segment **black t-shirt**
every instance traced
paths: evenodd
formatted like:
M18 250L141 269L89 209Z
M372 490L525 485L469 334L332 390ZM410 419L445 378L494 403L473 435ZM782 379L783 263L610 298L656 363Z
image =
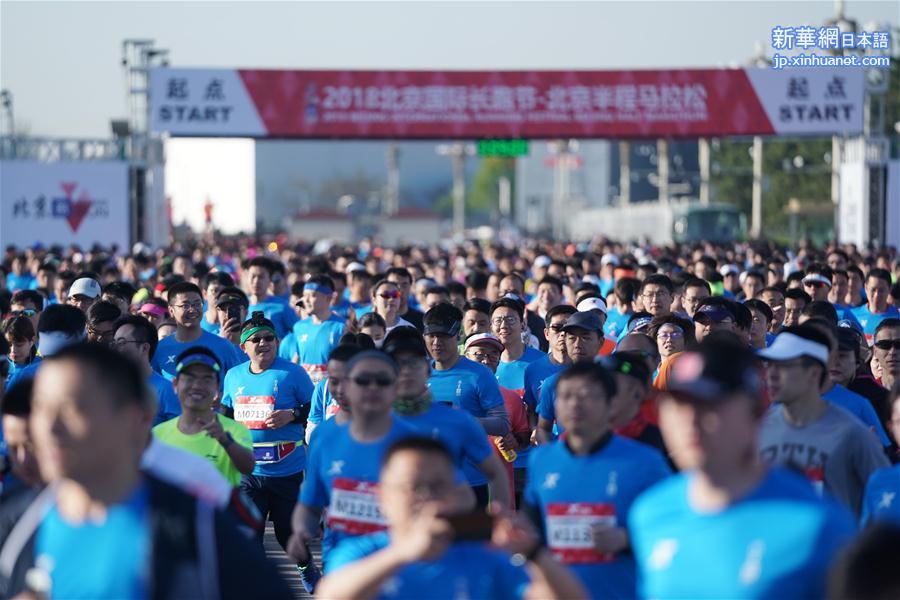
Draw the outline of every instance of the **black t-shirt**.
M413 325L417 329L421 332L424 330L424 326L423 321L424 313L416 309L410 307L406 313L400 316L404 319Z

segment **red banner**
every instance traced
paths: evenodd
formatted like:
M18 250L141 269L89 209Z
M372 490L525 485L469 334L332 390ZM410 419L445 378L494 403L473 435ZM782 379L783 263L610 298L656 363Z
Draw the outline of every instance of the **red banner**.
M639 71L304 71L157 69L151 75L151 128L175 135L244 135L256 137L330 138L584 138L687 137L730 135L810 134L855 133L862 129L863 71L856 69L743 69Z

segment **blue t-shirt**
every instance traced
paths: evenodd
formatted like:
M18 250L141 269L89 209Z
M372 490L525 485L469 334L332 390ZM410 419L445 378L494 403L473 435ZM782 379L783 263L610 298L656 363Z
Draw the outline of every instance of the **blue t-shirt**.
M882 446L890 447L891 443L872 405L866 398L853 392L839 384L835 384L830 390L822 395L824 399L845 409L854 415L877 436Z
M177 365L176 359L181 353L190 348L200 346L205 347L214 353L222 365L222 370L220 374L220 389L225 374L229 369L247 360L247 358L239 348L226 339L204 331L197 340L190 342L179 342L176 337L177 334L171 334L160 341L151 363L152 369L170 381L174 379Z
M200 325L203 330L216 335L220 335L221 328L218 320L213 323L209 323L206 318L206 314L204 313L200 320Z
M293 363L294 356L298 354L298 349L296 343L296 337L292 330L282 338L280 340L278 351L278 356Z
M345 321L336 315L332 313L327 320L319 324L314 323L312 316L300 321L293 326L294 340L294 353L298 354L300 364L321 367L323 371L329 355L339 342L344 331Z
M252 373L249 361L230 369L225 377L222 405L234 409L234 420L245 425L250 431L256 463L252 475L271 477L283 477L297 474L304 469L306 462L306 452L303 445L304 429L301 424L292 422L277 429L266 428L265 419L274 410L289 410L309 403L313 390L312 382L302 368L281 358L276 358L271 367L260 373Z
M456 466L462 470L467 463L478 465L488 458L493 452L483 428L477 420L465 411L453 409L449 405L434 402L424 413L414 416L397 416L420 433L442 442L450 452Z
M35 550L36 565L50 565L49 575L52 582L50 598L68 600L106 598L142 599L148 597L151 561L151 552L149 518L149 491L143 482L123 503L110 506L101 525L90 520L80 525L72 525L63 519L54 505L49 510L37 530Z
M278 297L270 296L265 300L256 304L250 305L247 310L248 319L256 311L262 311L265 317L271 321L275 327L276 333L279 339L283 338L292 328L295 323L298 322L298 317L286 301Z
M332 305L332 311L340 317L344 319L348 318L352 306L350 302L347 298L342 297L338 303Z
M654 448L629 439L613 435L603 447L586 456L579 456L572 453L563 440L534 448L530 458L524 501L538 510L541 516L547 547L560 562L568 565L595 598L634 598L636 594L636 569L633 556L627 551L614 556L597 552L592 543L591 526L596 522L624 528L633 502L645 490L672 473L662 455Z
M428 382L434 401L450 404L455 408L464 410L476 418L486 417L489 409L498 406L504 407L504 402L495 376L487 367L463 357L459 357L457 363L449 369L441 371L433 369ZM484 485L488 481L475 464L468 462L463 469L471 486Z
M8 291L13 292L24 290L32 289L32 284L37 282L31 274L27 272L21 275L17 275L11 272L6 277L6 287Z
M616 308L611 308L607 314L607 319L604 325L603 330L606 335L616 340L627 328L628 322L631 314L623 314Z
M562 371L567 366L564 364L554 364L550 359L550 355L545 355L543 358L528 365L524 374L525 385L524 400L529 407L536 411L542 388L545 381L552 376Z
M154 420L154 426L174 418L181 415L182 411L179 399L174 389L173 382L155 372L151 372L148 382L151 388L155 391L158 402L158 409L157 414Z
M397 440L415 435L416 431L398 419L393 419L392 429L379 441L368 443L359 443L351 436L349 423L329 426L330 421L315 431L313 437L315 441L310 447L305 477L300 490L299 501L308 506L328 509L322 542L323 562L330 562L329 553L345 538L368 534L385 529L386 523L380 512L375 492L379 477L382 457L389 446Z
M777 467L771 470L755 489L723 510L713 513L696 511L688 501L689 484L695 474L684 473L668 478L639 497L632 508L629 519L629 533L639 575L638 595L642 597L669 598L824 598L828 569L836 555L852 538L855 532L853 518L848 511L830 500L819 498L808 481L800 475Z
M450 545L440 558L425 562L416 562L403 566L381 587L375 598L397 598L445 600L465 599L482 600L522 598L530 581L523 566L514 566L509 555L486 544L474 542L457 542ZM374 534L345 540L332 552L326 565L327 573L333 573L345 566L383 549L390 543L387 531Z
M888 305L886 312L876 314L871 312L867 303L855 308L851 311L861 326L864 333L870 345L873 341L876 328L885 318L900 318L900 312L894 305Z
M323 379L315 384L312 396L310 412L308 418L308 422L318 425L324 421L331 418L339 408L336 402L333 398L328 388L328 379Z
M39 363L42 357L35 355L30 362L25 365L18 365L7 356L5 359L8 365L8 375L6 380L7 390L10 386L10 384L13 380L15 374L20 371L31 365Z
M555 412L556 386L558 380L561 372L559 372L546 379L541 387L537 410L538 416L554 424L554 433L557 435L562 434L564 430L561 425L556 423Z
M505 388L515 391L522 396L525 385L525 372L527 367L532 363L539 361L548 355L534 348L526 347L522 356L518 360L507 362L500 361L496 371L496 377L500 385Z
M354 311L357 318L374 310L373 304L369 301L365 302L351 302L350 305Z
M34 378L41 361L35 360L27 365L20 367L13 373L8 376L6 383L6 390L11 390L19 381L26 381Z
M883 468L874 472L870 477L866 486L863 503L861 521L864 526L872 522L886 521L900 526L900 464L890 467Z

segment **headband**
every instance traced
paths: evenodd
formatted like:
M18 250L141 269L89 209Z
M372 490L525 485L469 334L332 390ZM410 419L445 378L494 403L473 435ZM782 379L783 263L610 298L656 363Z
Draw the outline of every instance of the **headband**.
M304 283L304 291L309 290L323 294L330 295L334 293L333 289L325 285L314 283L306 282L308 283Z
M240 338L240 342L241 344L245 343L248 339L256 333L260 331L268 331L277 337L275 330L271 327L267 325L258 325L250 328L242 332Z

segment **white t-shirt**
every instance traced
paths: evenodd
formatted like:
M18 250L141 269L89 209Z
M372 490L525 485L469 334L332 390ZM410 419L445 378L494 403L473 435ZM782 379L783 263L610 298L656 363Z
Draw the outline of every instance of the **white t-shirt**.
M224 508L229 505L233 488L223 476L208 460L189 452L162 442L153 436L141 459L141 468L159 479L219 508Z

